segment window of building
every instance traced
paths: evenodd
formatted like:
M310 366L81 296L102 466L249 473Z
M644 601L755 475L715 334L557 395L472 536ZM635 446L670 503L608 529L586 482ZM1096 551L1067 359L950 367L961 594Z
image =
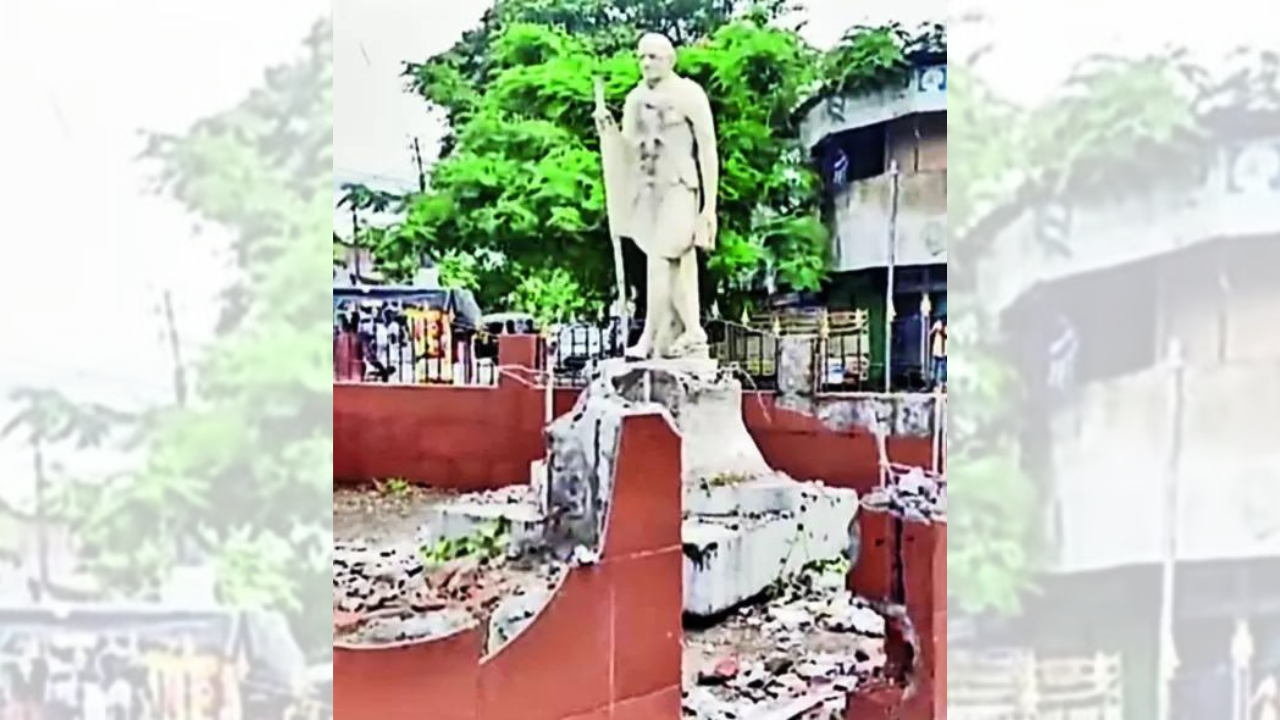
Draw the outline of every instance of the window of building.
M834 193L851 182L867 179L884 174L888 166L886 159L886 148L887 128L885 123L835 134L825 140L819 150L824 180L829 191Z

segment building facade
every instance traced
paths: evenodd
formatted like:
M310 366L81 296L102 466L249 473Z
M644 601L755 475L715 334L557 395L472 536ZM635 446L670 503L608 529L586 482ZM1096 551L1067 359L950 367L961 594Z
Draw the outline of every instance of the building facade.
M826 305L835 310L867 310L872 328L870 336L873 373L882 377L887 363L895 380L923 375L927 356L927 330L933 320L946 317L947 211L946 92L947 68L944 57L920 56L905 86L859 96L829 97L818 100L806 111L800 135L822 175L826 216L832 232L832 278L826 290ZM891 296L892 319L888 313Z
M1280 257L1280 140L1261 140L1220 146L1204 183L1187 189L1123 193L1104 201L1029 210L999 237L979 277L985 300L1001 312L1008 334L1022 339L1021 370L1037 408L1025 417L1047 419L1035 442L1023 446L1036 460L1048 494L1051 577L1043 601L1033 602L1029 616L1043 645L1077 653L1113 649L1125 653L1127 710L1145 717L1154 706L1163 565L1176 560L1172 596L1180 707L1197 708L1185 717L1231 717L1230 699L1245 670L1255 679L1280 671L1280 446L1272 435L1280 423L1280 337L1273 328L1280 313L1280 284L1274 280ZM1247 669L1232 657L1232 642L1246 627L1254 648ZM1048 223L1070 252L1051 252L1039 241ZM1068 355L1054 354L1070 336Z

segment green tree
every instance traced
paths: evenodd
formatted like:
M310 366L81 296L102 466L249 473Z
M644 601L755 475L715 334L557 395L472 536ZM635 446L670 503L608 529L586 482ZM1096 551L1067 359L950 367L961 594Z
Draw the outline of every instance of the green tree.
M80 486L74 478L56 477L57 471L51 456L59 447L80 451L116 444L133 447L138 443L140 430L146 426L146 415L127 413L101 404L73 401L56 390L41 388L19 388L10 394L9 399L17 408L0 430L0 438L19 437L29 445L32 455L32 467L35 483L35 506L33 519L42 533L48 520L79 517L91 507L86 501L85 492L75 492ZM40 573L43 580L48 580L44 553L42 549Z
M432 170L428 192L408 197L406 222L391 231L362 239L390 267L401 268L424 251L433 257L484 256L487 260L470 265L466 276L485 306L544 308L550 316L598 311L610 300L613 269L605 221L598 149L592 118L592 77L604 77L610 104L617 110L627 91L639 80L633 45L643 30L658 28L689 44L681 50L679 71L707 86L717 118L723 164L720 247L709 260L707 296L717 294L728 311L770 270L790 288L816 289L825 276L828 237L818 215L815 177L797 143L793 111L816 85L819 56L792 31L768 24L784 10L784 3L746 3L697 0L581 0L569 3L505 0L452 50L420 64L406 66L411 88L445 110L452 126L440 160ZM642 279L633 252L630 279Z

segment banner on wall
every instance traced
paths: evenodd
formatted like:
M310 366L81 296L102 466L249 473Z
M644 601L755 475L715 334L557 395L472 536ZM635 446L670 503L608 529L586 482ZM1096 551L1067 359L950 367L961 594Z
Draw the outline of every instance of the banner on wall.
M450 314L434 308L423 309L413 308L405 311L414 347L414 367L415 381L420 383L448 381L452 380L451 345L452 339Z

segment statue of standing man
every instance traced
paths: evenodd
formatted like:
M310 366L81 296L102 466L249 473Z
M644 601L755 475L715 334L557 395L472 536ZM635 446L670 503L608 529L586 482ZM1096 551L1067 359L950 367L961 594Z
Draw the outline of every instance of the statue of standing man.
M611 231L617 237L630 237L647 256L647 290L645 324L640 341L626 352L629 358L708 357L707 335L701 325L696 249L713 250L716 241L719 170L714 122L708 96L697 83L674 73L676 54L672 43L662 35L650 34L641 39L638 50L643 80L626 98L620 132L611 113L599 103L595 117L602 144Z

